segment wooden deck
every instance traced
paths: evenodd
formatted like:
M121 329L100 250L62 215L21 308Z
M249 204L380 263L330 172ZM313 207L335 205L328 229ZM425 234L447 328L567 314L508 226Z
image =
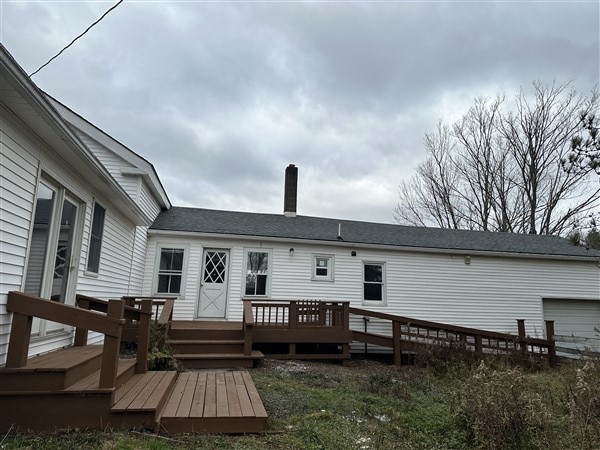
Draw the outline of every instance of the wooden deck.
M193 432L200 433L227 433L260 432L266 428L267 414L251 377L247 371L203 371L182 373L179 377L172 394L165 406L157 424L157 431L171 433Z
M78 308L19 293L9 293L8 310L14 312L6 367L0 369L0 433L17 430L24 431L53 431L67 429L147 429L170 433L240 433L265 431L268 417L249 372L220 370L207 372L181 373L174 371L147 371L146 360L151 308L150 299L144 299L141 311L134 307L125 308L122 300L106 301L85 297L85 308ZM32 317L39 317L76 326L75 346L62 349L37 357L27 358ZM118 358L125 325L136 331L137 356L130 359ZM105 334L103 346L87 345L86 332L91 329Z

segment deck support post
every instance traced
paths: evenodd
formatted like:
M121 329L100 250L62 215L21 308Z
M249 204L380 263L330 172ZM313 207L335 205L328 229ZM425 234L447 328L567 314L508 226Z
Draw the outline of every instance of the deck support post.
M6 363L5 368L16 368L25 366L27 363L28 352L30 340L33 317L31 316L17 313L13 313L12 324L11 329Z
M137 360L135 372L145 374L148 370L148 363L147 363L149 347L150 335L151 316L152 314L153 300L149 299L142 300L141 311L148 314L141 314L140 317L138 330L137 351Z
M116 383L118 364L118 360L121 337L123 325L120 325L116 336L105 335L104 340L99 386L100 389L105 388L114 388ZM121 300L108 300L107 316L117 319L123 320L124 312L124 302Z
M402 356L401 335L401 324L397 321L393 321L393 348L394 364L399 366L402 365L401 354Z
M545 320L546 330L546 340L550 341L550 344L548 348L548 358L549 364L553 367L557 365L556 349L554 335L555 337L554 324L554 320Z
M482 351L483 346L482 345L482 336L478 334L476 335L475 336L475 352L477 355L477 356L481 357L483 352Z
M526 338L525 325L525 320L523 319L517 319L518 327L518 335L520 339L521 340ZM526 353L527 351L527 344L524 342L520 342L520 349L522 353Z

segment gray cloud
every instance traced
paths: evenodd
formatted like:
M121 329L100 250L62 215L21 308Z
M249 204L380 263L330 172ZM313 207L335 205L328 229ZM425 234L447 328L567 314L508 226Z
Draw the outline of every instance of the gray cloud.
M300 166L299 209L301 214L390 222L400 179L410 176L423 154L422 137L441 118L451 121L465 111L475 95L511 94L537 78L545 81L575 79L577 89L586 91L599 81L600 52L598 3L453 3L251 3L141 2L129 1L122 4L74 46L33 78L42 88L154 163L174 204L253 211L281 212L284 167L290 162ZM2 2L2 41L26 70L30 72L77 35L109 6L105 3Z

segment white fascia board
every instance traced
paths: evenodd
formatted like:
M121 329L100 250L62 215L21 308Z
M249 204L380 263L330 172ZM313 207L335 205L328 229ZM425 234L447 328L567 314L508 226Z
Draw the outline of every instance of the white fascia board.
M550 255L526 253L495 252L491 251L454 249L444 249L420 247L400 246L377 244L356 243L340 241L327 241L293 238L283 238L248 235L241 235L210 233L148 229L148 234L153 235L179 237L225 239L285 243L291 243L326 246L338 248L361 249L365 249L419 253L470 256L491 256L495 257L552 260L572 261L595 262L600 268L600 262L598 258L592 256L588 257L579 256L557 255Z
M47 98L58 111L65 120L82 132L105 147L136 168L140 170L147 180L152 191L162 208L170 208L171 204L165 191L152 164L102 130L85 119L49 95Z
M42 119L51 132L63 142L75 157L79 158L90 171L90 175L95 177L100 190L108 188L107 197L111 199L117 208L133 221L137 225L149 225L151 220L129 197L95 156L70 128L49 101L47 97L35 84L3 46L0 45L0 65L2 69L3 76Z

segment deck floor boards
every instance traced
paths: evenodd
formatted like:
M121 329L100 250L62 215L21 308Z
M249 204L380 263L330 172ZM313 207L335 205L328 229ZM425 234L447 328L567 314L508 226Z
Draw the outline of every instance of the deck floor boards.
M170 398L167 402L159 420L161 429L168 432L187 429L199 432L226 432L263 431L266 425L267 414L251 377L248 371L206 370L182 373L177 381Z

